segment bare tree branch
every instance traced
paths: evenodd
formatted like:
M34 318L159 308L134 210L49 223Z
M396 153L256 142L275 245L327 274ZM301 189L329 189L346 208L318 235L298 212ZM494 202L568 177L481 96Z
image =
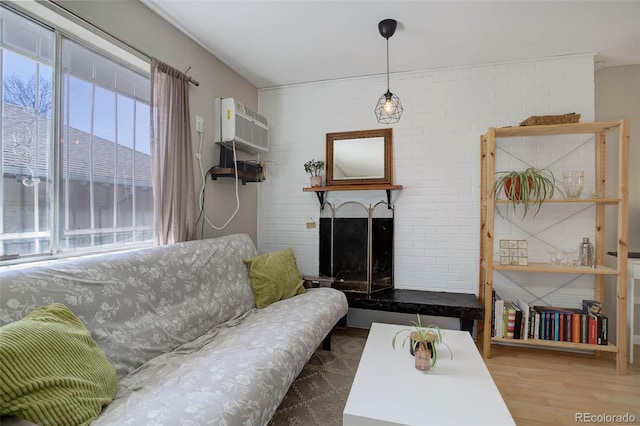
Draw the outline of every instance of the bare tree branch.
M37 113L43 117L48 117L52 107L51 90L51 83L43 78L40 78L40 85L36 84L36 77L32 73L28 80L23 80L19 74L12 73L9 77L5 78L3 83L4 89L4 102L12 104L23 108L30 113Z

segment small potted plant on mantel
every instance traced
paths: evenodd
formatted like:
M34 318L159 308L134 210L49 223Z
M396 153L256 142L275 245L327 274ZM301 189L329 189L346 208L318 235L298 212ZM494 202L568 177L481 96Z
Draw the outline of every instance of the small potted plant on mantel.
M411 323L416 327L409 329L404 329L397 332L392 339L392 346L395 350L397 336L403 333L408 333L403 340L402 348L409 339L410 341L410 352L415 358L415 368L424 373L428 372L431 367L435 367L437 360L438 346L443 343L452 355L451 350L443 340L443 332L437 325L429 325L424 328L421 324L420 315L416 313L417 321Z
M322 186L322 180L321 171L324 170L325 162L321 160L311 159L313 160L308 161L304 164L304 168L306 172L310 174L311 178L311 187L318 187Z
M537 207L535 211L534 216L538 213L544 201L552 198L556 190L563 192L555 185L555 179L552 172L548 169L539 169L530 167L523 171L504 171L496 172L496 177L491 191L493 196L496 207L501 193L504 193L510 205L515 213L517 205L522 204L523 208L523 219L525 218L531 205ZM498 214L502 214L498 208Z

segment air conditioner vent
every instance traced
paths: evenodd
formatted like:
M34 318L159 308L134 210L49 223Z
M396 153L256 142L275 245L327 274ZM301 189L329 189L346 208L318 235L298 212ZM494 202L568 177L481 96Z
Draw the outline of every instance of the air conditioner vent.
M268 125L266 117L265 117L250 109L245 107L245 113L250 117L262 123L266 126Z
M232 146L234 141L236 148L252 153L265 152L269 151L269 129L267 119L258 113L247 108L240 102L231 98L218 98L216 101L216 122L220 128L216 130L215 141L226 146Z

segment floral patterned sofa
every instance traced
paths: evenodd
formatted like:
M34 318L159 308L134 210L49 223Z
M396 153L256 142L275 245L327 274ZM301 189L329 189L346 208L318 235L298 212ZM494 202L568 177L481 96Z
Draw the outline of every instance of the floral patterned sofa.
M92 425L267 425L294 379L339 319L346 315L348 307L344 294L331 288L315 288L293 297L273 303L262 309L256 308L247 268L242 260L257 256L256 247L246 234L228 236L114 254L101 255L37 265L12 268L0 271L0 325L17 321L37 307L58 302L65 304L86 326L95 341L115 368L118 378L117 394ZM8 418L2 418L3 424L10 424Z

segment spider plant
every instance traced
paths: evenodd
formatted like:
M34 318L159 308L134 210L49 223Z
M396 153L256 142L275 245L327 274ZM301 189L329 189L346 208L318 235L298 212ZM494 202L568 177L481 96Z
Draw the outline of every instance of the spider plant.
M406 342L409 340L413 354L421 344L430 349L432 354L431 361L431 367L435 366L437 362L438 348L439 344L444 344L452 355L451 349L449 347L443 340L443 331L436 325L430 325L423 327L421 324L420 315L416 313L417 321L412 321L414 327L401 330L396 333L392 339L392 347L395 349L397 337L403 333L407 333L403 340L402 347L404 348Z
M524 219L532 206L536 208L535 212L533 216L537 215L544 201L552 198L556 190L561 192L555 183L555 179L552 172L548 169L537 169L532 166L523 171L504 171L496 172L496 177L491 191L494 199L494 204L497 204L500 197L500 193L504 193L515 213L517 205L522 204L523 208L523 214L522 219Z

